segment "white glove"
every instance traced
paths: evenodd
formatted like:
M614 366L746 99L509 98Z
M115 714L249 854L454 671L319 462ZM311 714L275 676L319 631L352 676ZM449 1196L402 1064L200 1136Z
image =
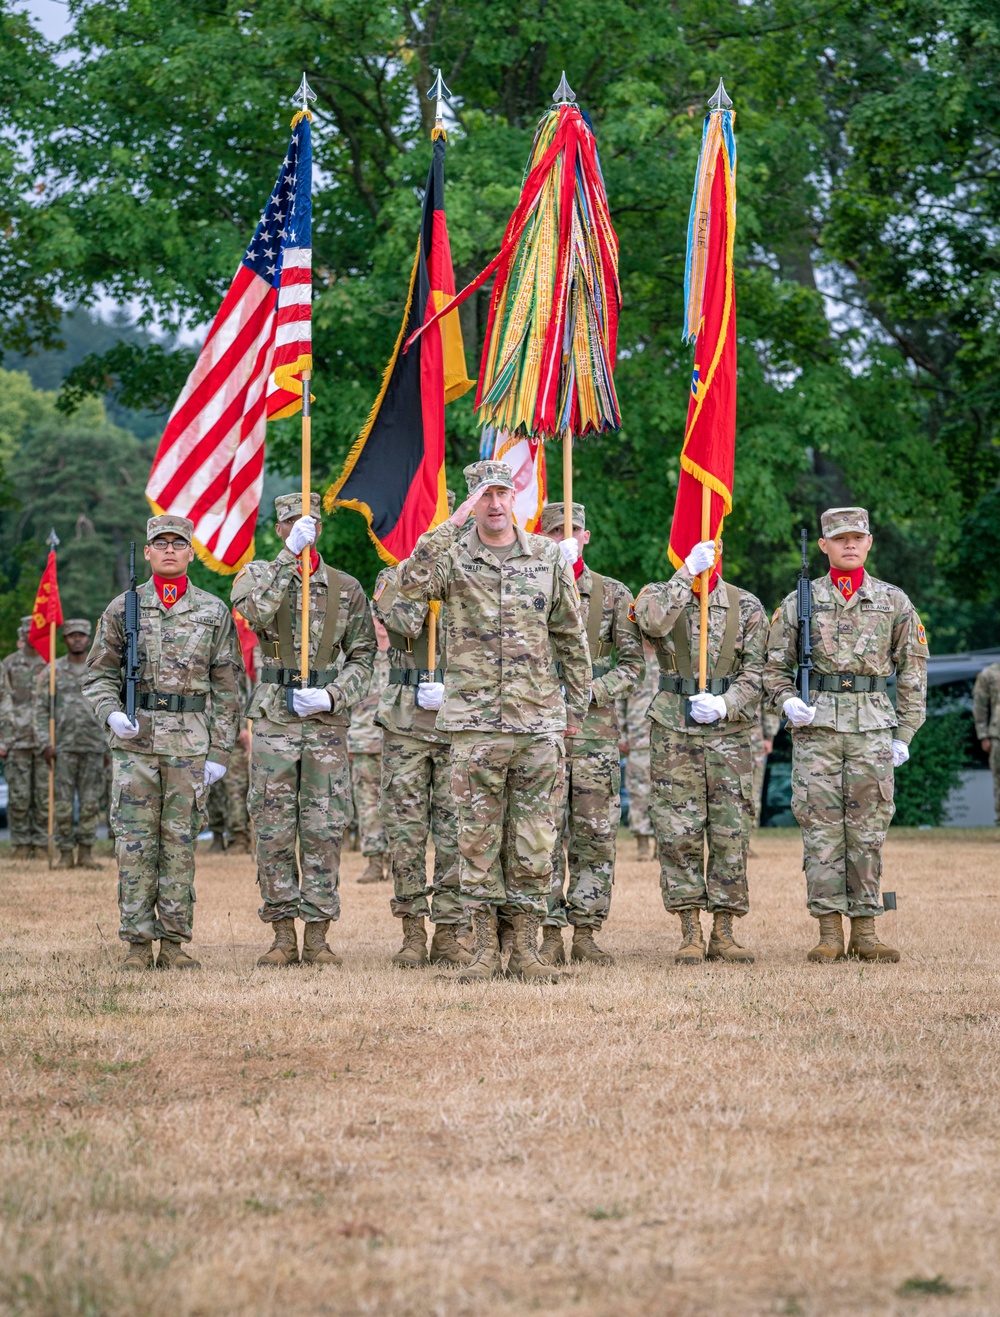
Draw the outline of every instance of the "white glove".
M690 699L691 714L695 721L702 724L709 724L727 716L727 708L724 697L701 691Z
M559 541L559 547L562 554L567 563L572 567L578 561L580 554L579 546L575 538L571 537Z
M310 516L301 516L294 524L286 540L286 547L297 556L309 545L314 544L316 537L316 520Z
M439 710L443 704L445 688L443 683L431 682L417 685L416 700L419 707L428 710Z
M814 721L816 711L815 706L810 706L797 697L791 697L783 703L783 711L786 718L793 726L798 727L809 725Z
M113 733L121 739L131 739L139 734L138 721L131 722L123 711L113 711L108 715L107 724Z
M217 763L206 760L204 767L204 784L207 788L222 778L226 774L227 768Z
M907 762L910 756L907 744L894 739L891 742L892 759L894 768L898 768Z
M331 697L325 689L317 688L302 688L293 691L293 706L296 713L303 717L318 713L330 711L332 707Z
M685 566L692 576L697 576L714 565L716 556L716 547L714 541L704 541L695 545L685 560Z

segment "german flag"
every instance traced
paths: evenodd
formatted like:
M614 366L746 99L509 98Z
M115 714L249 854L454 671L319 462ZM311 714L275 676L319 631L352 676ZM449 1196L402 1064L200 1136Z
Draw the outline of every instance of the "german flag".
M467 376L458 311L439 320L405 353L402 345L432 316L454 298L455 287L444 206L445 133L436 131L423 206L422 221L403 320L391 359L385 371L381 391L337 481L327 490L323 503L327 511L346 506L363 514L381 559L393 565L409 556L419 536L447 518L444 406L475 386Z

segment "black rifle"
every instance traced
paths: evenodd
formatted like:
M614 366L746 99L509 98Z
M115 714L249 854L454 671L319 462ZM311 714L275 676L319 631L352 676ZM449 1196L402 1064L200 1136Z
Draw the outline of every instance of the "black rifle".
M130 721L136 723L136 697L140 674L138 652L140 610L135 561L136 544L131 542L129 554L129 588L125 594L125 646L123 670L124 674L124 690L125 712Z
M812 656L811 631L811 622L813 614L813 600L808 557L808 539L806 527L801 529L801 548L802 560L796 595L797 603L798 629L797 654L798 661L797 684L801 700L808 705L809 699L810 674L814 667Z

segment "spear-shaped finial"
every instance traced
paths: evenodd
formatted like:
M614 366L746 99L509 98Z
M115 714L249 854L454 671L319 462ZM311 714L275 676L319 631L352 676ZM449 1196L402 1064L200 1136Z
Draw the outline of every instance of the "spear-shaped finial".
M435 112L435 127L443 127L443 119L445 102L451 102L452 94L444 82L442 72L439 67L432 87L427 94L427 99L432 99L436 101Z
M558 105L575 103L577 99L576 95L568 83L565 70L563 70L560 82L553 95L553 102Z
M303 114L309 112L309 101L316 101L317 97L309 85L305 71L304 70L300 86L295 94L295 98L301 100L300 109Z
M60 541L53 526L46 541L46 542L53 552L60 542Z
M717 88L708 103L710 110L715 111L730 109L733 103L731 99L726 92L721 76Z

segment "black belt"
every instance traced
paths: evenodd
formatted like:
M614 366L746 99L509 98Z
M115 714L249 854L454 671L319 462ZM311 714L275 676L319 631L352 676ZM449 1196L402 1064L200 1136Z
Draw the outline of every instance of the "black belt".
M592 679L602 678L608 674L612 669L611 664L595 663L592 666ZM555 662L554 667L557 677L561 680L563 676L563 664L560 662Z
M444 676L444 669L437 668L433 671L414 668L390 668L389 683L405 686L416 686L430 681L442 683Z
M153 691L139 693L136 701L139 707L148 710L173 713L182 712L202 712L206 707L206 698L205 694L191 695L170 694Z
M883 692L887 691L887 678L880 676L876 677L851 673L819 674L813 673L810 677L810 690L837 693L862 693Z
M301 670L282 668L262 668L259 680L265 684L273 684L285 687L301 687ZM310 688L324 687L334 682L338 674L337 669L333 668L328 668L323 670L309 670L307 684Z
M694 678L686 678L673 674L660 674L659 679L659 691L688 696L692 696L698 693L701 689L699 681ZM716 695L725 693L730 687L732 683L732 679L728 677L708 679L705 688L705 692Z

